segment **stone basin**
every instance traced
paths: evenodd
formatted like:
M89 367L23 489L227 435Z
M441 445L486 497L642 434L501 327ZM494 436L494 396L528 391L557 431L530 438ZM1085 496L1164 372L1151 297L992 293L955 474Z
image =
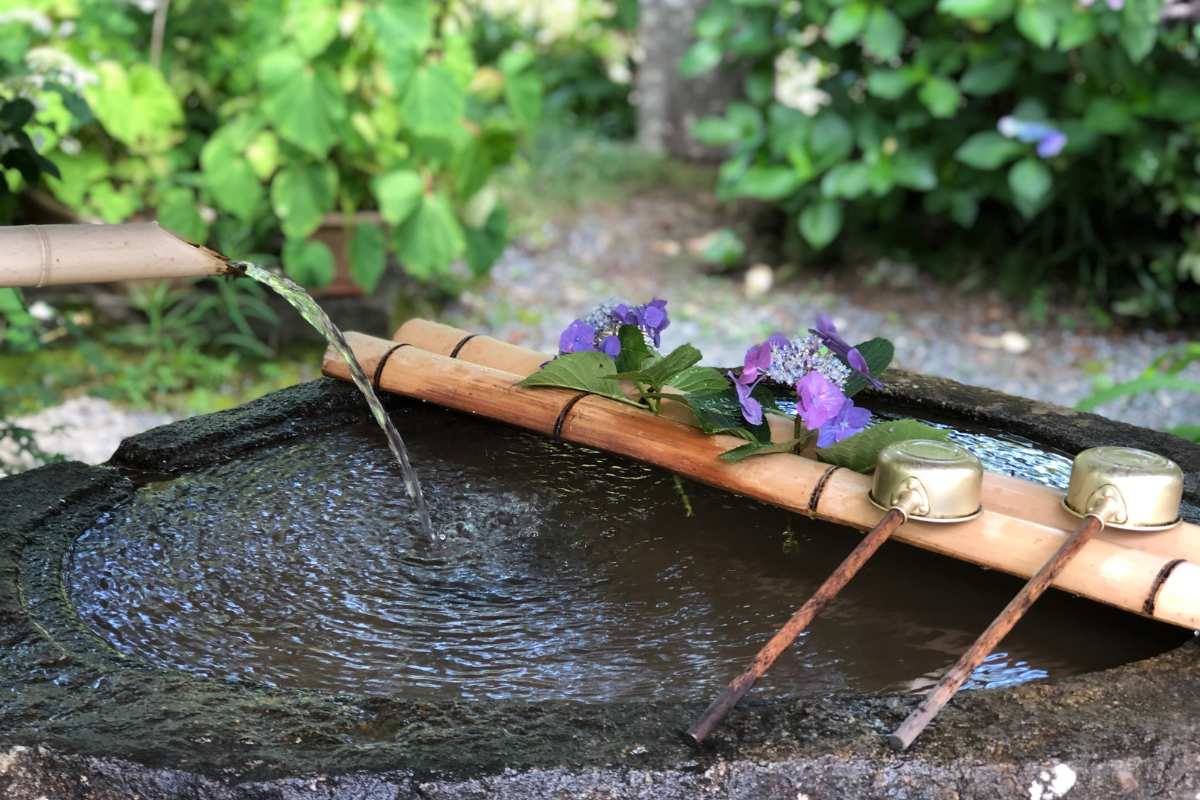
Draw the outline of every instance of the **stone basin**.
M126 440L106 469L68 462L0 480L0 714L0 796L15 798L507 798L618 797L691 798L1017 797L1054 798L1200 797L1200 645L1193 639L1162 655L1104 671L1010 688L973 691L959 696L906 754L891 753L884 738L920 700L912 695L849 694L746 700L702 749L691 749L677 736L712 699L702 691L693 701L439 700L401 699L205 678L123 656L81 620L64 587L64 561L75 539L148 481L219 463L251 450L367 419L365 406L352 387L322 378L235 409L175 423ZM1173 458L1186 472L1185 519L1200 522L1200 448L1176 437L947 381L891 371L887 390L862 396L871 409L1009 432L1070 454L1103 443L1142 447Z

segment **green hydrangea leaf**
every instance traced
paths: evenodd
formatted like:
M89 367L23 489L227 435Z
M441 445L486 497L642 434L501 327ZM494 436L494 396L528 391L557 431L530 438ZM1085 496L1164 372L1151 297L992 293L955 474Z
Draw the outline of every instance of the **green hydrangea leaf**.
M826 40L834 47L840 47L851 42L859 36L867 25L870 6L864 2L854 2L834 10L825 31Z
M880 450L895 442L916 439L946 441L949 431L934 428L912 419L881 422L830 447L816 450L819 461L843 467L865 474L874 469Z
M856 346L865 361L871 376L878 380L890 365L894 357L894 346L888 339L878 337ZM855 371L847 380L842 392L848 397L852 397L870 385L866 378Z
M419 174L413 170L402 169L372 178L372 189L379 204L381 215L388 224L393 226L401 224L420 206L424 191L424 184Z
M401 111L408 128L419 135L433 137L449 136L462 127L462 119L465 113L465 97L449 67L441 62L420 67L410 82L401 105Z
M494 262L500 257L508 243L507 211L504 205L498 203L488 217L483 228L464 226L465 246L465 258L473 273L478 277L486 274Z
M918 97L934 117L942 119L955 117L962 95L956 83L946 78L938 76L934 76L927 79L918 93Z
M570 389L599 395L624 402L631 402L624 395L619 384L611 379L617 370L612 359L599 351L584 351L560 356L546 364L543 368L519 382L518 386L533 387L544 386Z
M982 61L971 66L965 71L959 80L960 89L966 94L976 96L991 96L1008 88L1016 77L1020 64L1017 58L1002 59ZM1089 19L1090 15L1078 15Z
M774 453L797 453L803 450L815 438L815 434L810 433L802 437L793 439L783 442L750 442L719 455L720 459L729 463L733 463L749 456Z
M1013 166L1008 175L1008 182L1016 207L1026 219L1033 219L1048 198L1053 187L1053 178L1049 169L1041 161L1028 156Z
M195 192L190 188L177 186L170 189L162 196L157 209L157 220L161 226L190 242L197 244L204 244L208 237L209 227L199 213Z
M1015 23L1019 31L1030 41L1042 49L1046 49L1052 46L1058 29L1059 19L1055 9L1047 2L1036 0L1032 2L1024 2L1020 4L1015 19Z
M820 250L832 242L841 230L843 222L843 205L837 200L826 198L816 202L807 204L801 212L798 219L799 230L806 241L815 249Z
M685 393L702 394L717 393L729 388L729 380L720 370L710 367L694 366L679 372L665 384Z
M906 30L903 22L898 15L881 3L873 7L867 22L863 36L863 44L874 56L882 61L888 61L899 56L902 50Z
M215 205L244 221L252 221L258 213L265 194L264 187L248 158L244 154L260 123L248 115L244 115L228 123L217 131L204 146L200 155L200 166L207 187Z
M183 121L183 113L179 102L159 70L144 63L134 65L128 69L114 61L102 61L95 69L98 82L84 89L84 96L96 117L110 135L139 152L158 152L168 149L173 142L173 127Z
M683 395L678 398L691 408L704 432L710 434L728 434L754 442L770 442L771 432L769 425L765 421L757 426L752 426L744 419L736 390L731 386L720 393L692 394ZM771 394L764 387L758 386L752 396L759 400L760 393Z
M1144 60L1154 48L1158 35L1163 0L1127 0L1122 13L1121 24L1117 34L1118 40L1132 62L1137 64Z
M678 374L694 366L702 357L701 352L690 344L683 344L669 354L636 371L613 374L612 379L648 384L657 390L666 385Z
M620 326L617 333L621 348L615 362L616 373L638 372L646 359L655 354L652 348L646 343L645 338L640 329L634 325L625 324Z
M680 61L680 74L686 78L694 78L709 72L719 64L722 58L723 52L721 42L710 39L702 39L694 44L685 54Z
M462 254L466 245L462 227L454 215L447 200L439 194L425 196L417 210L398 228L393 231L393 246L404 269L415 277L426 281L435 275L445 274L451 262Z
M530 129L540 120L543 95L543 83L535 72L528 71L506 77L504 89L507 103L514 116L523 128Z

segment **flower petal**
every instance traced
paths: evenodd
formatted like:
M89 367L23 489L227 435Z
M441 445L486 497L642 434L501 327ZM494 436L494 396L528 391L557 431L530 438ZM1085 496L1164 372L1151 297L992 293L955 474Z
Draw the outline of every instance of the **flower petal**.
M796 411L809 430L816 430L838 414L847 400L839 388L818 372L814 371L805 375L797 385L798 402Z

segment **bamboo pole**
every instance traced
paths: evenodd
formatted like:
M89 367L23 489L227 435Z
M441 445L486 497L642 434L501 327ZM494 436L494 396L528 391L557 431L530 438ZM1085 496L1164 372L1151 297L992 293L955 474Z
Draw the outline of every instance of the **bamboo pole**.
M889 744L896 750L905 750L951 699L962 685L986 659L1049 586L1062 570L1105 525L1101 517L1089 514L1055 554L1022 589L952 668L944 675L935 688L904 721L889 738Z
M345 336L369 375L378 374L378 388L494 419L651 464L691 479L807 515L866 530L875 526L884 514L867 500L869 477L786 454L763 455L728 465L718 455L743 443L735 437L706 435L695 428L616 401L566 390L515 387L515 375L351 332ZM1200 567L1096 538L1064 570L1054 585L1068 592L1194 630L1200 627ZM1067 532L986 510L979 518L950 526L911 521L893 535L900 541L1027 578L1036 573L1066 539ZM349 380L348 365L331 349L323 363L323 374Z
M525 377L537 370L552 356L495 339L422 319L413 319L401 326L393 338L395 342L406 342L433 353L449 356L457 349L457 359ZM1065 493L1049 487L1011 476L988 472L984 476L982 499L984 507L1003 514L1067 532L1074 530L1079 520L1061 507ZM1101 539L1166 557L1183 559L1200 565L1200 526L1185 523L1171 530L1152 532L1132 532L1106 528L1097 536ZM792 424L772 414L767 414L774 441L785 441L794 437ZM663 411L673 418L694 425L695 421L690 411L680 403L665 403Z
M747 669L728 684L726 688L685 733L695 745L701 743L736 705L778 658L795 640L906 519L906 512L898 508L892 508L845 559L833 573L758 653Z
M205 248L190 245L154 223L128 223L119 225L33 225L0 227L0 287L39 287L49 285L104 282L153 278L161 279L212 276L235 272L221 255Z

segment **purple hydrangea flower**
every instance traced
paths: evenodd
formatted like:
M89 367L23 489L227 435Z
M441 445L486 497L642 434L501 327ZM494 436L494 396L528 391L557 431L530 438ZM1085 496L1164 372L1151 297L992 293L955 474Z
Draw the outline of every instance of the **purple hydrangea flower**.
M764 373L770 368L772 356L772 350L769 343L765 343L750 348L747 352L744 359L744 367L740 381L755 381L760 371Z
M620 339L614 335L609 335L601 341L598 349L602 352L614 359L619 355L621 348Z
M813 371L807 374L795 385L798 397L797 414L804 422L809 431L820 429L828 421L838 414L848 400L839 388L818 372Z
M868 366L859 351L839 336L835 325L830 315L822 314L817 317L816 329L810 329L810 333L819 336L825 347L848 363L853 369L863 375L871 385L877 388L882 388L883 384L870 375Z
M1036 143L1035 150L1040 158L1051 158L1061 153L1068 141L1066 134L1057 128L1040 122L1026 121L1008 115L1001 118L997 124L997 130L1007 138L1012 138L1025 143Z
M866 426L871 417L871 413L867 409L855 407L853 400L847 398L836 416L821 427L817 442L817 448L826 448L849 437L862 431Z
M806 374L816 371L840 388L852 372L845 364L834 356L822 352L823 345L820 337L814 334L804 337L796 337L790 341L778 334L769 338L765 344L771 345L772 357L770 365L766 372L772 380L784 385L795 386Z
M648 304L641 305L631 309L624 303L615 306L609 314L625 324L635 325L651 338L655 347L659 347L661 342L661 334L670 324L668 313L665 309L668 301L655 298Z
M762 424L763 414L761 403L750 395L759 381L746 381L745 371L741 376L735 376L729 371L728 376L732 381L737 394L743 416L749 424L756 426Z
M595 350L595 328L580 319L576 319L568 326L560 336L559 349L561 354Z

